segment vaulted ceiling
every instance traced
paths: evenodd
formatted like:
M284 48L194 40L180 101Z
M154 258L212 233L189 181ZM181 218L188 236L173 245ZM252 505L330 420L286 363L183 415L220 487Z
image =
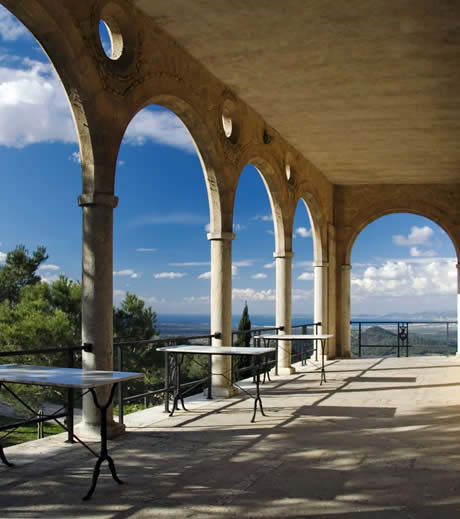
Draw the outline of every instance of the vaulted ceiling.
M379 183L460 183L460 2L456 0L257 0L131 0L132 4L148 15L179 44L256 111L288 141L321 170L331 182L338 184Z

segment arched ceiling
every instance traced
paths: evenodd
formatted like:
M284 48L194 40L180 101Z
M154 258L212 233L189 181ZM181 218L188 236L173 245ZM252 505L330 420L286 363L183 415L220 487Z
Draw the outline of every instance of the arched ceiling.
M317 167L335 184L402 183L460 183L460 0L272 0L257 1L239 0L130 0L211 72L228 86Z

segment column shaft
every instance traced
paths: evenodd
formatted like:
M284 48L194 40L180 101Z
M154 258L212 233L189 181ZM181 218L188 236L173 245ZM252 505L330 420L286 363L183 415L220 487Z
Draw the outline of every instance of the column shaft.
M314 269L314 322L321 322L321 325L318 330L318 333L327 333L327 298L328 276L328 263L319 264L321 263L314 263L313 267Z
M118 199L114 196L103 194L84 194L79 197L79 204L82 208L83 225L82 242L82 342L93 344L93 351L89 353L84 352L82 358L83 369L90 370L113 370L113 213L113 209L117 204ZM100 412L95 406L92 396L88 394L83 399L83 411L82 422L78 428L78 434L87 437L99 437ZM113 437L119 430L112 417L111 408L108 412L108 434ZM101 388L97 391L99 402L107 401L109 388Z
M344 358L351 357L350 327L351 313L350 293L351 265L342 265L341 276L341 311L342 315L340 316L341 322L341 357Z
M290 334L292 330L291 324L292 318L291 302L292 292L292 262L293 252L287 252L283 254L275 253L276 271L276 326L285 328L279 334ZM291 341L279 341L278 346L278 370L279 374L291 374L296 371L291 365Z
M211 286L210 301L211 323L211 333L221 333L221 338L213 340L213 346L232 346L232 323L231 319L232 305L232 241L235 237L233 233L211 233L207 235L211 243ZM231 356L212 356L212 391L214 396L230 396L234 393L231 381Z

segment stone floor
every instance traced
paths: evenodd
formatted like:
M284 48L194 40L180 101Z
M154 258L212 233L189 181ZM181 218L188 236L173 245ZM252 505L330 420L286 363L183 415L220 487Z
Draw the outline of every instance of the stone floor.
M6 456L16 464L11 469L0 465L0 518L7 518L184 518L358 518L460 518L460 359L451 357L357 359L332 361L327 364L327 383L320 386L317 366L297 367L297 373L288 377L277 377L262 387L266 418L257 413L256 423L250 423L253 401L243 396L225 400L189 399L190 413L180 412L172 419L156 408L129 415L129 433L109 443L119 475L127 484L119 485L113 481L105 463L93 498L87 502L81 501L90 485L94 459L82 446L64 444L61 436L6 449Z

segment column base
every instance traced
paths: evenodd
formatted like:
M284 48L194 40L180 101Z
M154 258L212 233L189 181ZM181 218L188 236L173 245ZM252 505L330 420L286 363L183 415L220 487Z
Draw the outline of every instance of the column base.
M278 375L282 376L294 374L296 373L296 368L292 366L287 366L289 367L282 367L278 368ZM275 374L275 372L276 371L272 370L272 374Z
M232 386L228 387L216 386L212 386L212 395L213 397L222 398L228 398L238 394L238 391L236 387Z
M75 435L84 441L100 441L101 437L101 431L99 423L89 423L82 421L75 425L74 428ZM107 424L107 438L112 439L124 433L126 429L125 424L120 424L117 422L113 421Z

